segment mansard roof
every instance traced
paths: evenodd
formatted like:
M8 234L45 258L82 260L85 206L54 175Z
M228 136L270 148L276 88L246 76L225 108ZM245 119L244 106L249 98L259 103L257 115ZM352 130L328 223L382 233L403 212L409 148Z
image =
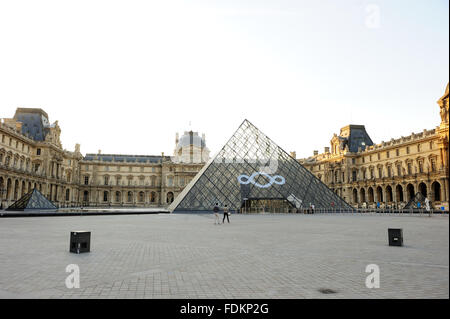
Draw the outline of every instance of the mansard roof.
M22 134L26 135L36 141L44 141L47 134L50 126L47 113L39 108L17 108L14 116L14 120L22 122Z
M344 149L347 145L350 152L358 152L358 149L365 150L366 147L373 145L372 141L366 130L364 125L355 125L351 124L346 126L342 128L340 134L339 139L342 140L341 144L341 148Z

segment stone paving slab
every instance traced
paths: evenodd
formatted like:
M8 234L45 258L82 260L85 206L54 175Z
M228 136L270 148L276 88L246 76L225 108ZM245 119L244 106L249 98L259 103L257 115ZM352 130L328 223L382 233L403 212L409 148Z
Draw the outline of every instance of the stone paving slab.
M0 298L449 298L449 216L387 216L352 214L280 215L231 215L231 224L215 225L213 215L163 214L159 215L140 215L12 218L0 220ZM81 230L92 231L91 253L77 255L68 252L70 231ZM380 268L380 289L368 289L365 285L366 274L365 267L369 264L377 264ZM80 268L80 288L67 289L65 285L67 264L77 264ZM403 228L405 247L388 247L387 228ZM331 289L336 293L322 294L319 289Z

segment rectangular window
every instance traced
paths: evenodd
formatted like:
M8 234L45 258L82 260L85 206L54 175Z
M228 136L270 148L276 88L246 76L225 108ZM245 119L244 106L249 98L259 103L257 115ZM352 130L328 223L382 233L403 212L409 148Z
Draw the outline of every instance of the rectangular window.
M38 156L41 155L41 150L39 147L37 150L37 154Z
M85 176L84 179L84 184L87 185L89 184L89 176Z
M386 153L386 158L390 158L390 153L388 150Z
M399 149L396 149L396 156L399 156Z
M409 147L406 147L406 154L409 154Z

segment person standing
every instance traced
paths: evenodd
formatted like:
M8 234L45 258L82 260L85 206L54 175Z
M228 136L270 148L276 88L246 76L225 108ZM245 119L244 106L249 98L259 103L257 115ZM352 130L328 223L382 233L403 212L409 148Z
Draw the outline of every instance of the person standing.
M226 222L225 221L225 217L227 218L228 222L229 223L230 223L229 218L229 210L227 206L228 205L225 205L223 211L223 219L222 223Z
M216 203L213 209L213 210L215 217L215 224L220 224L219 212L219 208L217 203Z

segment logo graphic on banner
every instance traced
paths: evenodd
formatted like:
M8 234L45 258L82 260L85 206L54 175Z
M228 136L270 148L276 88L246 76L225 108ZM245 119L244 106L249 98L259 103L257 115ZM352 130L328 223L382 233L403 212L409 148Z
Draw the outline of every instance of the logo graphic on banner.
M264 172L256 172L249 176L244 174L237 177L238 180L240 184L244 184L245 185L251 183L260 188L267 188L271 186L274 184L281 185L285 184L285 179L283 176L277 175L271 176L268 174ZM263 185L256 182L255 181L255 177L257 176L260 175L264 176L269 179L268 183Z

